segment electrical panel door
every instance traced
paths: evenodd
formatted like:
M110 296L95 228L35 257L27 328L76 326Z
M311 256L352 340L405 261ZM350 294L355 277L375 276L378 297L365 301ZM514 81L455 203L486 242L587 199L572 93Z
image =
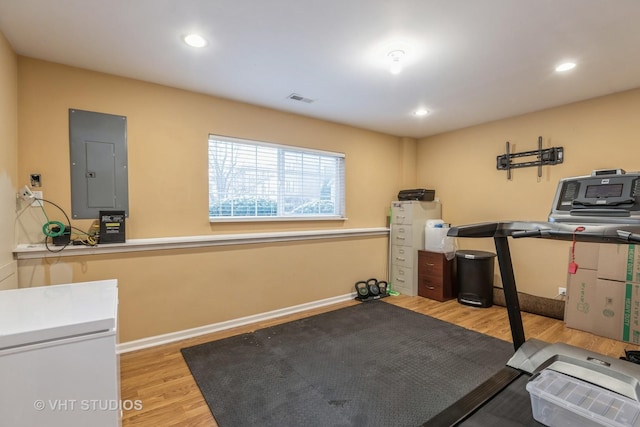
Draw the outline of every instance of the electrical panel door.
M97 219L100 210L124 210L128 216L127 125L127 117L100 113L71 109L69 111L72 215L74 219Z

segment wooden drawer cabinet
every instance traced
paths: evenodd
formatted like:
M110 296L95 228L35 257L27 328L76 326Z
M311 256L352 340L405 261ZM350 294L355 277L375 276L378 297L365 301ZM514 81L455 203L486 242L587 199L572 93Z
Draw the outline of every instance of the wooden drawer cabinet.
M454 260L447 260L445 254L420 250L418 252L418 295L424 297L440 301L445 301L457 297L456 283L453 277L453 270Z

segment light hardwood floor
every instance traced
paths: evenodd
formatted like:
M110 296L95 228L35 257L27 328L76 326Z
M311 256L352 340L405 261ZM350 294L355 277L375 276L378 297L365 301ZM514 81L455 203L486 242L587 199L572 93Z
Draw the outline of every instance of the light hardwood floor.
M123 415L123 426L218 426L179 352L182 348L243 333L360 303L354 300L250 325L125 354L120 355L121 383L121 400L141 401L142 409L125 411ZM383 301L511 342L511 336L506 309L502 307L478 308L459 305L455 299L443 303L420 297L397 296L389 297ZM624 349L640 350L637 346L565 327L562 321L522 312L526 339L535 338L548 342L562 342L614 357L624 356Z

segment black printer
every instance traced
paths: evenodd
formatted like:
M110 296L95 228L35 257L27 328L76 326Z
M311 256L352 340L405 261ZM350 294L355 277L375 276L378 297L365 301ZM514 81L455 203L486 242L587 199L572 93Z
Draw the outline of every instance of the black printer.
M398 194L398 200L401 201L415 200L418 201L433 201L435 194L435 190L421 189L408 189L406 190L401 190Z

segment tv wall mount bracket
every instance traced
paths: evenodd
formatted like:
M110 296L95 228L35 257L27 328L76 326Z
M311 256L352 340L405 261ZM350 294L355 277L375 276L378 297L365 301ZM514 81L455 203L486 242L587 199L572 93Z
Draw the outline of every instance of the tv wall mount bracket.
M542 148L542 136L538 136L538 149L530 151L515 153L510 153L510 142L506 141L506 153L502 155L497 156L497 170L507 170L507 180L512 180L511 171L512 169L538 166L538 181L542 176L542 166L559 164L563 163L564 155L563 147ZM514 163L511 159L526 157L530 157L535 155L537 160L526 161L518 163Z

